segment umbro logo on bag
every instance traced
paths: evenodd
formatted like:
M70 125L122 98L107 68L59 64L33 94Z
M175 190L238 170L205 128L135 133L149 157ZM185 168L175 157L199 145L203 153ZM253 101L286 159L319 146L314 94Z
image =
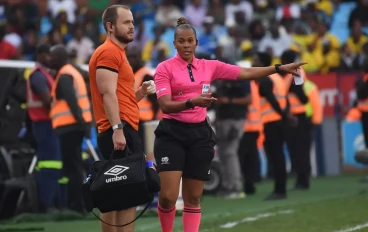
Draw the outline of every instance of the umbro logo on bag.
M116 165L104 173L106 175L116 176L120 174L129 169L129 167L127 167L119 165Z
M114 176L116 177L106 179L106 183L114 182L124 180L128 179L126 175L120 176L117 176L130 168L128 167L127 167L119 165L116 165L110 169L103 174L108 175Z

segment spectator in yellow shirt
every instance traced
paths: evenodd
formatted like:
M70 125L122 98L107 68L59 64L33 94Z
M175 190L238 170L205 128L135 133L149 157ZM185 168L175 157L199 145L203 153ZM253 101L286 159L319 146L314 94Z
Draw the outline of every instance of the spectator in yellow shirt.
M165 31L165 27L161 26L156 26L154 29L154 39L148 41L145 45L142 52L142 60L145 62L153 61L153 63L156 63L156 58L157 60L159 55L164 55L167 57L170 53L170 48L166 41L162 40L161 37L162 35ZM162 54L162 50L164 50L164 54Z
M336 49L332 48L332 45L330 40L326 39L324 40L323 41L323 47L322 52L324 60L324 61L322 64L320 71L322 73L326 73L330 71L332 71L340 66L340 54L338 49Z
M361 21L357 19L353 22L352 31L350 36L347 40L346 43L348 47L349 47L351 51L357 54L362 52L362 48L365 43L368 42L368 37L364 34L362 32L362 26Z
M328 16L332 16L333 10L333 5L331 0L319 0L319 1L315 3L317 9L318 9L325 12Z
M321 22L317 28L317 32L310 35L308 39L307 52L311 54L304 54L304 56L308 55L311 59L307 61L318 62L319 68L323 73L328 72L330 69L339 67L340 59L339 52L340 44L338 38L334 35L328 32L328 24ZM323 62L321 64L320 59L323 58Z

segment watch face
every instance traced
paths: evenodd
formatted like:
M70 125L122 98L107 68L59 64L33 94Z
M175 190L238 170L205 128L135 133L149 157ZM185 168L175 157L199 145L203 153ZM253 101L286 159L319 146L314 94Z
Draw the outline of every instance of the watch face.
M123 128L122 124L118 124L114 126L113 125L113 129L122 129Z
M192 103L188 100L186 103L186 107L189 108L193 108L193 107Z

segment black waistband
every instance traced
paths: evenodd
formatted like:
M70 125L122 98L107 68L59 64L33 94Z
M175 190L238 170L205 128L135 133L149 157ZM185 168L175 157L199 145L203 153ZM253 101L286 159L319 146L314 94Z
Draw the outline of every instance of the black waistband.
M165 123L173 124L174 125L178 125L184 127L190 128L197 127L201 127L206 126L208 127L209 125L207 121L208 120L201 121L203 122L195 123L189 123L183 122L173 119L168 119L164 118L161 120Z

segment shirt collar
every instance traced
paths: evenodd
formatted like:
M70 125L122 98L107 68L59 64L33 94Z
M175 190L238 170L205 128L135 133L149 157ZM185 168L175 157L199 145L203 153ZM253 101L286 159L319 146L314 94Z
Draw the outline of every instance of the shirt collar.
M188 64L186 61L181 58L179 54L176 54L174 58L177 63L181 69L183 69L187 68ZM191 64L193 68L198 70L199 69L198 60L193 54L193 57L192 64Z
M118 45L113 41L109 38L106 39L107 42L112 44L120 50L124 52L125 52L125 49L124 49Z

